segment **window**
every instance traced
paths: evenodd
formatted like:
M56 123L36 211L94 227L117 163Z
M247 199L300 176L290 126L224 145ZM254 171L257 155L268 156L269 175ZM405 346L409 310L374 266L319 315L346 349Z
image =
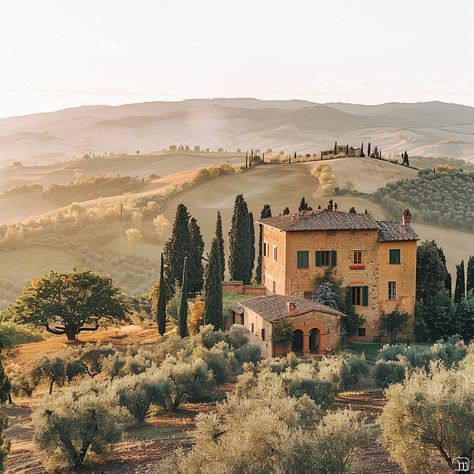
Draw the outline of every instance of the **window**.
M400 249L390 249L389 252L389 263L392 264L400 264Z
M333 250L334 251L316 251L315 258L316 262L316 266L336 266L337 262L337 252Z
M277 262L278 252L277 246L273 246L273 260Z
M264 257L267 257L267 245L269 245L265 242L264 241L263 248L263 253Z
M251 332L254 333L254 323L251 323Z
M365 337L366 335L366 328L361 327L357 329L357 335L360 337Z
M309 266L309 251L297 251L297 268L308 268Z
M277 281L273 280L273 284L272 289L273 293L276 294L276 282Z
M353 305L358 306L368 306L368 286L354 286L347 288L347 296L350 302L351 301Z
M358 264L362 264L362 251L354 251L353 254L353 263L357 265Z
M234 311L232 314L232 324L236 324L236 316Z
M314 292L312 291L305 291L304 294L304 298L309 300L313 300L314 296Z
M391 300L396 300L396 282L394 281L389 281L388 284L388 299Z
M260 334L262 342L263 341L265 341L265 330L263 327L260 332L262 334Z

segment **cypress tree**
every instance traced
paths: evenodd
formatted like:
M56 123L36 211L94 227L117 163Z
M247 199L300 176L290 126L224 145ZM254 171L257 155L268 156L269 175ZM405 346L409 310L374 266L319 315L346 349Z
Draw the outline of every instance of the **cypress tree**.
M220 211L217 212L216 230L215 235L218 241L219 253L222 270L221 273L221 279L224 280L225 274L225 262L224 243L222 225L222 221Z
M452 298L452 278L447 268L446 259L443 249L440 247L438 247L438 253L441 260L443 264L446 276L444 280L444 286L449 296L449 298Z
M367 151L367 156L370 157L371 153L371 145L369 141Z
M298 206L298 211L302 212L300 211L308 210L308 205L306 201L304 196L303 196L300 201L299 208Z
M230 231L229 232L229 243L230 247L229 256L229 270L232 281L242 281L246 284L249 284L251 279L251 253L250 255L251 233L249 223L248 210L247 205L242 195L237 195L235 201Z
M246 161L245 168L248 169L248 150L246 153Z
M250 247L249 251L250 255L250 280L251 280L255 263L255 228L254 224L253 213L249 211L248 216L250 235Z
M467 273L466 286L467 292L468 294L471 290L474 291L474 256L469 256L468 262L467 265Z
M178 333L181 338L188 336L187 323L187 317L188 309L187 294L188 290L187 283L188 277L187 275L188 259L189 258L185 257L183 265L183 270L181 288L180 305L178 315Z
M5 373L2 361L0 357L0 403L4 403L10 399L11 384L10 380L6 374Z
M290 211L289 207L285 207L282 212L283 215L289 215L290 213Z
M175 284L181 280L183 271L184 258L188 256L190 248L189 219L190 217L186 207L182 204L178 204L177 208L171 236L164 246L165 272L165 279L167 287L167 294L168 298L172 297L174 293Z
M337 141L335 141L334 148L334 155L338 154L337 153Z
M221 265L219 251L219 244L217 238L214 238L211 247L206 273L205 284L204 307L204 324L212 324L215 330L221 329L223 325L222 306L222 281L220 277L221 273L220 274Z
M364 143L362 142L361 146L361 150L360 155L362 157L364 157Z
M295 150L294 155L294 160L295 162L297 158L297 154Z
M262 282L262 262L263 254L263 228L262 224L259 224L259 235L258 256L256 272L256 281L259 286ZM261 218L267 218L272 216L270 204L265 204L261 212Z
M204 283L204 270L203 263L204 243L200 229L195 218L191 218L189 222L190 245L190 249L188 261L188 290L190 294L194 295L202 291Z
M157 317L158 331L161 336L165 335L166 327L166 304L167 300L166 291L166 285L164 277L164 261L163 254L161 254L160 280L159 285L159 291L157 303Z
M464 263L463 259L460 264L456 266L456 280L454 294L454 303L458 303L465 298L465 282Z

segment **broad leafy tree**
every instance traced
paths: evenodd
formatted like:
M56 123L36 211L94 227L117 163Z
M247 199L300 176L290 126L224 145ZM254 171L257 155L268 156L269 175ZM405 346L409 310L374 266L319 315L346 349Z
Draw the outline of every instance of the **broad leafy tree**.
M381 316L380 327L383 333L385 333L380 335L387 335L391 343L395 343L397 340L397 334L405 329L408 325L409 317L407 313L396 310L389 313L383 313Z
M87 270L62 273L52 271L38 280L33 280L26 288L15 304L14 310L23 322L44 328L48 332L58 335L65 334L69 340L75 340L80 332L97 330L101 324L117 324L129 322L128 306L124 295L113 284L111 279Z
M222 329L223 319L222 310L222 283L220 269L221 267L218 242L216 238L212 242L206 273L204 303L204 324L211 324L214 328L216 330Z

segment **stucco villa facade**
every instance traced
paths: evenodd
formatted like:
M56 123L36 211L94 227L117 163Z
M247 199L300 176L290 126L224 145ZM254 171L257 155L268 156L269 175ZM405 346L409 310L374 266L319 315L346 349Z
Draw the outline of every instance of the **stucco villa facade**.
M282 215L258 220L262 234L262 282L268 294L291 296L311 299L315 290L315 280L323 276L326 269L331 268L335 277L340 280L355 308L367 320L355 336L356 340L367 341L379 340L381 330L379 326L381 314L397 310L405 312L411 317L404 337L412 337L416 289L416 253L418 237L411 225L411 216L409 210L405 210L400 221L378 221L369 214L346 213L335 210L323 209L314 211L305 211L291 215Z
M231 305L230 314L226 322L227 327L233 324L242 324L251 332L252 342L260 346L263 357L276 357L283 356L292 351L299 355L306 356L321 354L327 354L338 348L340 340L340 321L342 313L333 309L310 300L300 297L276 295L261 296ZM283 343L277 343L273 336L277 325L283 320L290 323L293 335L291 342Z

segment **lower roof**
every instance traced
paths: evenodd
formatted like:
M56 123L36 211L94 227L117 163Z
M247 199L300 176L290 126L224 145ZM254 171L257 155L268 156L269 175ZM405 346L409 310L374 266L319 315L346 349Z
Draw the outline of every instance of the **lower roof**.
M271 322L290 316L299 315L314 311L320 312L338 317L344 314L328 306L303 298L291 296L273 295L267 296L261 296L237 303L231 304L230 309L237 314L242 314L245 308L249 309L257 314L265 320ZM292 303L296 306L290 315L288 311L288 303Z

